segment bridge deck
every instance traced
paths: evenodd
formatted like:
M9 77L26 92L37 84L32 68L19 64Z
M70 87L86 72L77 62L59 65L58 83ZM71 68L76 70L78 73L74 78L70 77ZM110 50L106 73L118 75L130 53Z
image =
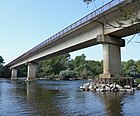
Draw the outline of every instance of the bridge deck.
M111 1L110 2L106 4L94 11L82 18L77 21L69 26L65 28L59 32L47 39L36 46L34 47L30 50L20 56L14 60L12 61L8 64L5 66L9 67L14 64L21 61L22 60L27 58L32 54L41 49L45 46L46 46L55 40L56 40L63 36L69 32L79 27L83 24L97 17L98 17L98 15L105 12L106 11L107 11L117 5L118 5L124 1L126 0L113 0Z

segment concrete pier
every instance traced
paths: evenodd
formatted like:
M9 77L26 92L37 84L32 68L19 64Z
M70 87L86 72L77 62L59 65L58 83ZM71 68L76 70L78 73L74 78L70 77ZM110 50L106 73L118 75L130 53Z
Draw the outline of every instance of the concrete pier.
M11 79L17 79L17 69L16 68L12 68L11 71Z
M101 35L98 36L98 40L102 45L103 43L103 74L100 75L101 78L110 78L115 75L120 75L121 73L121 56L120 47L123 47L125 45L125 41L119 38L111 36L105 35L107 36Z
M120 50L120 46L116 45L107 44L103 44L103 73L104 77L111 77L111 74L118 75L122 74L121 73L121 57Z
M36 78L36 72L37 64L32 62L28 63L28 69L27 76L27 80L35 80Z

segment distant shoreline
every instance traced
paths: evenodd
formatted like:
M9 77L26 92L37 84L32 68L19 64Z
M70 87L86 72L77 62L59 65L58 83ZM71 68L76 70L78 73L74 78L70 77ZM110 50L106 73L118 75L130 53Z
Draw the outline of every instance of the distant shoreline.
M0 80L5 79L7 78L0 78Z
M0 78L0 80L7 79L11 79L9 78Z

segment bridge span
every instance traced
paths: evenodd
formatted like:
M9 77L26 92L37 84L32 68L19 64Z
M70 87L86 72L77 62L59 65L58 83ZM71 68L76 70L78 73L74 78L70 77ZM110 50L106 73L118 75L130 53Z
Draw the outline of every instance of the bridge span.
M36 73L37 62L41 61L41 60L67 53L94 45L101 44L103 45L103 72L100 76L104 78L109 78L113 75L120 75L121 73L121 62L120 47L124 47L125 46L125 42L126 41L121 38L133 34L138 33L138 32L137 28L140 26L138 22L132 23L127 23L127 21L124 21L120 23L121 15L122 17L125 12L131 12L137 16L138 17L140 17L140 10L136 9L137 10L133 10L131 9L135 9L136 1L137 0L113 0L108 3L84 17L52 36L30 50L26 52L17 58L6 65L8 67L12 70L11 77L11 79L16 79L17 77L17 67L22 66L20 65L27 64L28 68L27 79L34 79L36 78L35 71Z

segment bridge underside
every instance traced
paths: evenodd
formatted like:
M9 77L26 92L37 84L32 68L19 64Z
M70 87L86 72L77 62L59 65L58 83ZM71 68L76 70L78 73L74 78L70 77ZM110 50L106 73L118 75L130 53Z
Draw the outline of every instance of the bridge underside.
M116 37L121 37L122 38L122 37L126 37L131 35L136 34L140 32L140 24L139 23L128 27L126 27L126 28L125 27L123 29L120 29L120 30L113 32L109 35L116 36ZM125 28L125 29L124 29Z
M111 10L108 10L103 13L97 15L96 17L86 21L86 22L82 23L78 26L74 28L72 28L73 24L71 27L72 29L61 35L57 37L56 33L56 38L52 40L47 43L42 47L40 47L34 52L30 52L30 51L24 54L20 57L18 58L14 61L8 64L8 65L12 70L12 78L15 78L17 74L16 70L16 66L17 67L23 64L28 64L28 79L32 79L35 78L35 74L36 66L34 63L46 59L63 54L78 50L84 48L99 44L103 44L103 72L100 76L105 78L109 78L113 75L120 75L121 73L121 62L120 47L121 47L125 46L125 42L120 38L130 35L138 33L140 30L140 24L128 24L123 26L125 27L118 27L118 25L116 22L120 17L121 12L122 14L122 10L125 11L130 11L135 8L135 2L130 0L130 1L125 0L119 5L111 8ZM138 12L138 16L140 19L140 9ZM57 34L59 35L61 32Z
M87 42L81 43L83 44L78 44L77 46L73 46L62 50L54 53L50 55L45 56L38 60L40 61L40 60L56 56L66 53L71 52L71 51L80 49L84 47L88 47L89 45L102 44L103 46L103 74L99 75L103 78L109 78L115 75L120 75L121 73L121 60L120 51L120 47L123 47L125 44L124 40L121 39L117 37L111 36L105 35L107 36L102 35L98 35L96 39L91 40ZM37 64L35 63L39 61L37 60L38 61L34 61L27 63L28 67L27 80L31 80L36 78L35 72L36 74L36 70ZM12 73L13 71L11 78L16 80L17 72L16 68L12 68Z

